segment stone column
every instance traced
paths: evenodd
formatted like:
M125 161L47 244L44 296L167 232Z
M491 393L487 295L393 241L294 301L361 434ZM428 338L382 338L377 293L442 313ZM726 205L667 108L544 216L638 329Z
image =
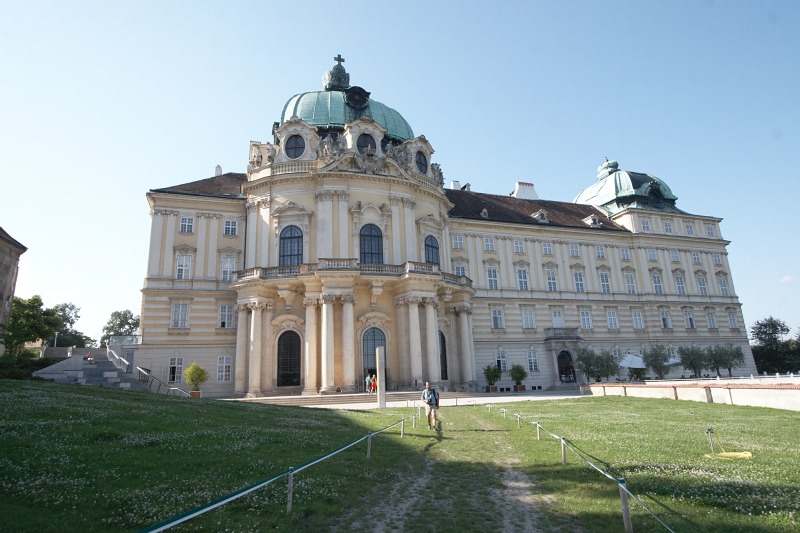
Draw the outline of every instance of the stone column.
M257 229L258 211L259 202L256 200L247 202L247 222L246 239L247 247L244 268L251 268L255 266Z
M436 308L437 308L435 298L423 298L425 309L426 330L427 381L438 384L441 380L441 373L439 357L438 328L438 322Z
M221 218L221 215L215 214L209 214L208 216L210 220L209 235L209 242L208 249L211 250L216 258L218 246L219 226L219 222ZM217 276L217 261L213 260L208 263L207 274L208 278L215 279Z
M316 220L317 226L316 230L317 254L318 258L333 258L333 191L329 190L319 190L317 193L317 209Z
M197 280L206 277L206 263L207 259L206 244L207 237L206 234L206 230L208 223L207 215L204 213L198 213L196 219L197 241L197 251L195 265L195 272ZM212 262L216 260L216 253L212 253L211 258Z
M418 233L416 229L415 210L416 202L410 198L403 198L404 209L405 229L404 234L406 245L406 261L417 261L417 237Z
M411 370L411 383L418 386L424 382L422 363L422 354L420 330L419 309L419 304L422 300L418 297L411 297L406 300L408 303L408 312L409 320L408 324L409 344L409 354Z
M320 392L328 392L335 390L334 383L334 367L335 363L334 354L334 309L335 295L329 294L323 294L322 299L322 321L321 328L322 346L321 369L321 387Z
M262 312L266 305L261 302L255 302L248 305L251 313L248 361L248 373L249 381L247 397L258 397L261 393L261 363L262 355L261 351L262 343Z
M401 233L402 229L399 209L398 205L401 200L398 196L390 196L391 223L392 253L391 261L387 261L392 264L398 264L402 262L401 245Z
M474 384L476 380L475 357L474 335L473 334L474 328L472 312L471 306L469 306L466 311L467 317L467 328L465 334L465 341L467 348L468 358L467 358L469 365L468 371L469 381Z
M174 245L176 229L175 226L178 213L177 211L162 211L163 215L161 216L166 216L166 227L164 245L164 250L165 258L163 262L163 266L162 277L167 278L173 278L175 255Z
M272 320L274 308L274 304L271 300L267 300L265 304L262 323L263 323L262 334L261 390L264 392L269 392L274 391L276 366L273 335Z
M318 394L317 381L317 315L316 310L319 302L317 297L306 297L303 302L306 309L305 328L304 374L304 386L302 394Z
M469 343L469 331L468 308L465 306L459 306L454 309L458 317L459 325L459 332L458 336L459 342L459 350L461 354L461 359L462 379L465 384L474 381L474 374L471 350Z
M234 374L234 390L236 394L245 394L247 367L246 369L247 360L248 318L248 308L246 304L240 304L236 307L238 312L237 323L236 350Z
M343 358L344 390L356 392L357 386L355 378L356 374L355 364L354 341L355 328L354 327L354 306L355 296L351 294L346 294L341 297L343 307L342 324L342 346Z
M148 277L157 277L159 274L160 259L162 255L165 261L171 257L172 250L164 249L162 254L163 226L165 212L158 210L153 210L152 215L150 244L147 274Z
M399 357L398 356L399 368L399 376L395 376L394 381L396 383L402 381L407 384L411 383L411 370L409 354L408 311L405 307L407 305L404 299L395 300L397 324Z
M259 262L258 266L265 267L270 266L269 259L269 255L271 247L270 215L270 198L261 198L259 205L259 231L258 246L260 247ZM256 247L256 242L247 242L248 247Z
M349 250L349 244L348 233L349 223L348 208L349 192L345 190L337 191L338 201L338 228L339 226L338 258L346 258L350 257Z

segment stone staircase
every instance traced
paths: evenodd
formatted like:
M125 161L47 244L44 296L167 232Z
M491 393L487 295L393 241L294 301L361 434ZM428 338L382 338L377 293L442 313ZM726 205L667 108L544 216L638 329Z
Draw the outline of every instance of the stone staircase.
M146 387L139 383L134 374L126 374L116 368L113 363L107 360L105 350L99 349L76 349L71 350L71 356L50 366L35 372L35 376L61 383L69 383L101 387L111 387L128 390L147 391Z

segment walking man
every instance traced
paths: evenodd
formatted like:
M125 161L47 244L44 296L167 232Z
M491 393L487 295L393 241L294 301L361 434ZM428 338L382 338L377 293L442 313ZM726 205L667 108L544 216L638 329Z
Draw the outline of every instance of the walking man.
M426 409L426 417L428 425L428 429L436 429L437 419L437 409L439 405L439 396L435 389L431 387L429 382L426 381L425 386L425 390L422 391L421 399L425 405Z

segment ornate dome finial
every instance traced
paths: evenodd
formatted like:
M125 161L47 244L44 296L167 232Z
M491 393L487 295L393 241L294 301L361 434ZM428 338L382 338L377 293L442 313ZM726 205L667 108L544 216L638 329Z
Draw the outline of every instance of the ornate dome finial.
M344 90L349 88L349 75L341 64L346 60L339 54L333 59L338 63L333 68L325 72L323 78L323 87L325 91Z

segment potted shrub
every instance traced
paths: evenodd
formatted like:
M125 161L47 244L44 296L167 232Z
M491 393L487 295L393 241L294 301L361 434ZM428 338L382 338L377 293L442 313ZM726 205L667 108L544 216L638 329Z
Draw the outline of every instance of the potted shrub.
M497 390L495 383L501 379L502 373L500 367L495 364L488 364L483 370L484 376L487 383L486 392L496 392Z
M196 362L192 362L184 371L184 377L186 381L192 388L190 393L192 397L200 398L201 396L200 386L208 380L209 376L207 370Z
M510 370L510 374L511 378L514 383L514 391L525 391L525 385L522 385L522 381L527 378L527 372L522 365L514 364Z

